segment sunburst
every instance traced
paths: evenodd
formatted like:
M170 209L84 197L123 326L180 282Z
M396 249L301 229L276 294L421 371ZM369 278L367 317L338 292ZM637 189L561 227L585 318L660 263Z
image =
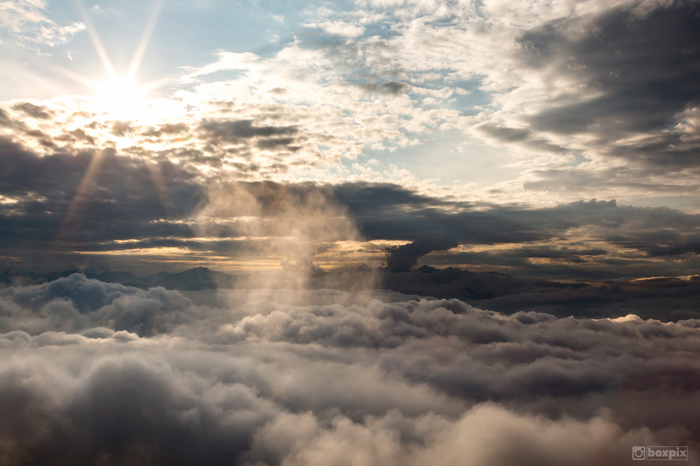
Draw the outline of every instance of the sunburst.
M116 77L108 80L97 85L97 92L94 98L95 110L105 113L110 119L123 120L138 120L147 113L147 105L145 95L145 89L136 85L128 79Z
M135 79L141 64L165 0L155 0L152 13L137 47L126 76L121 76L117 74L107 53L100 39L99 35L81 1L76 0L76 4L79 10L107 76L106 80L102 82L89 81L90 86L96 91L93 100L95 113L105 114L109 119L124 120L136 120L145 119L150 112L147 103L147 91L158 86L154 83L143 86L136 85Z
M92 87L95 93L92 99L92 111L105 116L107 120L135 121L144 120L153 117L152 106L148 103L147 91L159 86L161 82L141 86L134 84L136 76L165 0L155 0L153 11L133 58L127 74L123 77L117 74L93 24L80 0L75 1L86 25L96 51L108 77L104 82L97 82L64 70L64 74ZM89 193L94 189L94 183L101 170L103 151L96 151L64 216L61 229L58 234L57 242L66 237L70 229L77 229L82 208L90 197ZM149 172L165 209L170 211L170 203L165 192L164 184L157 169L146 161Z

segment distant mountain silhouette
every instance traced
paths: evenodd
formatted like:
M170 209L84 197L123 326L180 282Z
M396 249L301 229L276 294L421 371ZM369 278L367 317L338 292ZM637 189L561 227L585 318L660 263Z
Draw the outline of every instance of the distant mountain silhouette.
M96 277L97 279L105 282L118 283L129 286L134 286L144 288L148 288L160 286L168 289L190 291L231 287L234 281L234 277L225 273L213 271L207 268L201 267L197 267L183 272L177 273L160 272L143 277L139 277L131 273L127 272L108 271L101 274Z
M424 265L415 270L416 271L424 273L431 273L436 271L439 270L435 268L427 265Z
M230 288L234 280L233 276L220 272L213 271L207 268L202 267L198 267L180 273L167 275L155 281L151 286L161 286L167 289L172 289L189 291L221 288Z
M76 273L82 273L88 278L97 278L96 274L88 272L82 272L78 270L69 270L57 272L44 273L28 271L10 270L0 271L0 283L4 283L8 285L23 286L43 283L53 281L60 278L69 276Z
M686 281L672 278L645 281L623 280L586 283L582 282L570 283L533 278L518 278L494 272L473 272L458 268L437 269L429 266L423 266L409 272L392 272L384 268L372 268L363 264L327 270L310 266L263 273L255 272L250 274L232 275L200 267L177 273L162 272L142 277L127 272L109 271L98 274L84 273L89 278L147 289L153 287L184 291L210 290L220 288L335 289L345 291L386 290L411 296L449 299L456 298L484 309L507 313L530 310L549 313L560 317L569 316L596 318L627 315L633 302L635 313L643 318L654 318L662 321L700 318L700 276ZM11 270L0 272L0 283L17 286L38 285L80 272L76 270L46 273Z
M96 278L102 282L111 283L122 283L120 284L135 283L142 279L128 272L112 271L108 271L98 275Z
M585 284L564 284L548 280L520 279L501 274L472 272L457 268L437 269L426 265L409 272L392 272L382 268L373 269L364 264L351 266L328 270L313 268L306 270L308 276L300 270L292 269L267 274L230 275L199 266L179 273L161 272L143 277L139 277L129 272L107 271L98 275L87 273L87 278L95 278L101 281L143 288L160 287L173 290L193 291L222 288L234 288L237 284L246 288L265 288L270 286L286 288L335 289L350 291L373 289L386 289L403 293L442 298L457 298L469 301L486 299L523 292L533 287L542 288L585 287ZM0 276L6 284L37 284L67 276L80 271L70 270L46 274L27 272L4 272Z

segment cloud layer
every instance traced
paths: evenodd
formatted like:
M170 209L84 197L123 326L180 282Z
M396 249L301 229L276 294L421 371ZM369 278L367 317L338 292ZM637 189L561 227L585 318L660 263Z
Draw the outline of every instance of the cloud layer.
M408 271L422 261L436 265L571 279L690 275L698 273L698 215L664 208L641 208L594 200L543 207L470 201L397 184L361 181L310 182L241 180L219 157L180 147L155 150L137 146L97 148L96 140L109 134L133 131L134 127L115 123L91 135L77 128L62 138L58 147L46 133L26 126L26 117L49 125L54 109L24 102L13 107L14 116L25 115L25 119L6 117L14 136L0 137L0 158L6 168L0 176L2 228L1 254L31 269L46 266L47 250L55 268L71 268L79 264L88 268L134 270L140 256L153 267L175 260L192 265L219 263L227 270L237 261L253 267L275 268L281 261L311 263L314 259L330 268L353 263L386 264L391 271ZM285 152L300 129L294 126L273 126L223 118L201 120L196 139L215 152L232 150L219 146L236 142ZM187 126L164 125L146 130L151 138L179 137Z
M258 291L196 292L188 298L177 292L160 289L143 290L95 281L76 275L39 286L5 289L0 299L1 349L0 386L4 422L0 431L0 454L3 464L286 464L474 464L501 465L517 460L523 464L623 464L630 459L631 446L657 444L698 446L700 427L694 414L700 380L698 320L667 323L630 316L621 319L581 320L525 311L507 317L453 300L412 300L400 294L328 291Z

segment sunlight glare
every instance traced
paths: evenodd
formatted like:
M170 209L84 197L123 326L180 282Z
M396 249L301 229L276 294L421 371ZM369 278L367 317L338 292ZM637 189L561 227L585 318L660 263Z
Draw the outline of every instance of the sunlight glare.
M141 119L146 111L146 105L145 90L135 85L132 81L121 78L114 78L97 85L97 93L94 100L97 111L108 114L109 118L120 120L136 120Z

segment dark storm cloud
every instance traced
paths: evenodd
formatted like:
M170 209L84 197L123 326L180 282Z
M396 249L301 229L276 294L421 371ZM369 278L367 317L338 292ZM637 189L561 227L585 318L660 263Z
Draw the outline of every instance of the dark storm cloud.
M344 183L333 188L334 196L346 204L359 216L369 215L373 212L380 212L385 213L387 209L398 207L415 208L439 207L454 204L449 201L445 201L418 194L397 184L383 183ZM461 204L467 208L471 204Z
M21 195L44 189L48 191L58 188L66 188L68 184L74 185L84 171L88 162L85 157L70 157L59 155L47 158L43 158L26 148L8 138L0 138L0 156L5 168L0 175L0 187L4 195ZM46 184L51 181L50 172L58 173L56 181Z
M672 170L698 166L700 142L696 127L691 126L689 131L673 130L676 125L686 123L690 117L682 113L696 108L700 102L700 11L697 2L681 1L657 8L645 15L625 8L616 8L582 24L579 19L561 20L527 32L519 40L523 61L536 69L552 67L562 76L572 77L599 95L591 98L575 99L573 103L554 104L525 119L533 130L567 135L589 133L597 138L591 143L603 151L636 162L660 165ZM636 134L646 134L649 138L619 146L615 142ZM522 133L504 132L501 137L524 137ZM585 27L585 34L576 36L572 31Z
M599 272L601 278L678 273L670 261L665 265L644 262L644 257L693 257L698 253L696 229L700 226L699 216L668 209L619 206L613 201L584 201L540 209L472 203L422 195L397 185L359 182L330 185L312 183L282 184L270 182L250 183L235 183L259 210L255 212L225 208L237 194L227 201L224 192L212 216L260 215L261 223L258 233L263 236L285 236L285 232L269 223L273 218L290 217L292 210L302 215L320 201L330 208L314 213L316 231L327 231L319 222L337 223L337 215L346 216L356 224L365 239L407 241L411 244L388 249L388 267L395 272L409 270L425 255L463 245L530 245L526 248L488 253L462 253L434 260L447 265L460 263L491 264L542 273L546 276L589 278ZM51 155L40 156L18 143L3 137L0 141L0 154L4 168L0 178L0 194L15 198L16 202L1 205L3 250L39 250L59 247L65 250L105 252L143 247L185 247L193 250L237 253L258 248L255 244L233 243L225 237L242 235L239 224L218 228L212 234L222 239L198 243L191 240L194 234L189 225L177 221L191 218L207 205L206 194L196 177L199 172L188 164L174 164L164 158L156 159L149 166L139 158L122 157L113 150L58 151ZM641 251L636 256L616 257L595 247L567 245L571 241L595 241ZM550 259L558 264L533 266L529 259ZM594 259L597 267L584 271L576 269L577 264L587 264ZM558 241L561 247L542 249L543 241ZM570 231L586 230L583 238L572 238ZM273 138L259 140L287 144L287 138ZM629 267L619 266L621 258L629 261ZM130 243L114 244L113 240L130 240ZM632 273L634 263L641 267ZM90 169L93 173L83 181Z
M172 163L167 154L150 153L136 146L121 149L91 150L70 149L70 144L49 154L40 155L16 141L4 137L0 141L0 158L5 169L0 176L0 194L13 199L0 207L3 254L33 255L26 267L34 267L42 250L66 254L86 252L112 252L140 248L148 249L174 247L187 248L204 253L237 254L244 252L261 252L260 242L255 239L232 242L230 236L238 237L247 226L240 222L230 222L216 231L208 231L205 236L223 238L204 241L194 241L197 218L212 202L207 196L220 182L215 172L205 184L198 168L186 163ZM342 226L348 226L347 240L351 235L350 224L327 197L328 189L316 189L312 186L295 185L241 183L239 193L248 193L247 215L260 216L260 235L265 236L286 236L292 231L315 232L315 241L332 241L328 235ZM220 214L225 221L242 213L231 209L231 198L218 200L224 210ZM293 139L276 137L257 141L263 145L271 147L288 144ZM289 130L271 131L245 125L233 127L250 130L252 134L284 134ZM133 131L128 123L115 122L115 131ZM191 163L201 163L204 157L194 151ZM161 133L181 130L174 127L158 129ZM259 212L248 211L258 205ZM315 210L329 207L321 214ZM68 263L62 267L70 268L75 266ZM309 226L310 218L317 223Z
M5 420L0 427L0 454L3 464L209 464L326 465L361 457L370 465L469 464L501 465L515 458L519 464L619 464L628 458L633 445L659 444L699 446L700 430L693 407L700 401L699 321L688 320L670 324L630 316L619 321L563 318L536 312L520 312L507 316L475 308L456 300L415 300L393 293L344 293L335 291L241 290L193 294L194 302L176 292L155 288L148 291L103 283L77 275L39 286L7 289L0 292L0 406Z

